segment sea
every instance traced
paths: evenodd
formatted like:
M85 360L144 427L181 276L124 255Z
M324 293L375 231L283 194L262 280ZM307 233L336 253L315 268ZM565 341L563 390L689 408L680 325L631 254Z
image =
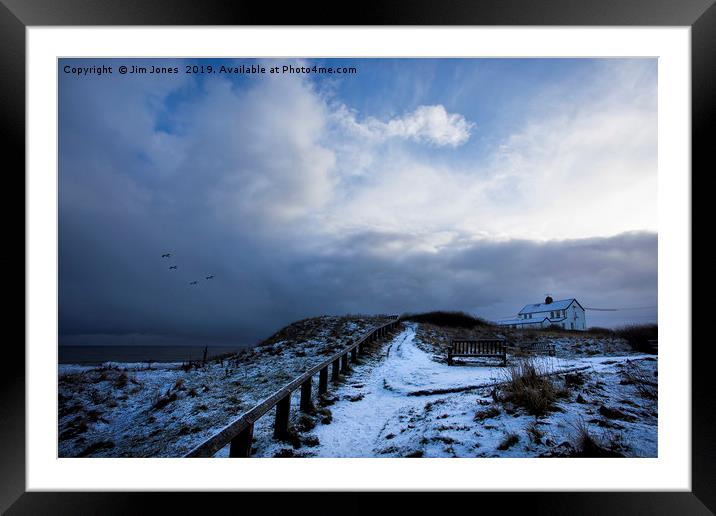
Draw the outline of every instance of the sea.
M106 362L124 362L128 363L145 362L179 362L202 359L205 346L139 345L108 345L100 346L86 345L76 346L59 346L59 364L100 364ZM207 357L215 356L240 351L247 348L240 346L214 346L208 345Z

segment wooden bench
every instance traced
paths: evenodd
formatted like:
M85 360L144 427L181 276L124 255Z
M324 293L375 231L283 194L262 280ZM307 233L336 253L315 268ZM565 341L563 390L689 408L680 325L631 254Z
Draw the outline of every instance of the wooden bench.
M452 339L448 352L447 361L448 365L452 365L454 357L500 358L502 359L503 366L506 366L507 360L507 348L505 339L478 339L474 340L460 339Z
M534 353L545 353L551 356L555 356L556 350L554 344L543 342L530 342L522 345L522 349L524 349Z

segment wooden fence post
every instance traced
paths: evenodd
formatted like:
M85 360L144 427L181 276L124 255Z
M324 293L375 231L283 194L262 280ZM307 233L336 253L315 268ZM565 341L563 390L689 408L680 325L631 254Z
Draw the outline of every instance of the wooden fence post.
M340 358L338 358L332 362L332 381L337 382L339 379L339 366Z
M319 395L327 392L328 388L328 365L320 370L319 375L319 384L318 391Z
M351 351L351 361L355 363L356 361L357 363L357 348L353 348Z
M345 374L346 372L347 374L349 370L348 359L348 355L347 353L341 356L341 372Z
M289 392L284 398L280 400L276 406L276 415L274 429L274 438L281 440L288 437L288 427L290 412L290 406L291 396Z
M253 435L254 425L251 423L235 437L230 442L229 457L234 458L244 457L242 458L250 457Z
M310 377L303 382L301 386L300 401L300 410L304 412L311 412L313 409L313 405L311 400L312 382L312 378Z

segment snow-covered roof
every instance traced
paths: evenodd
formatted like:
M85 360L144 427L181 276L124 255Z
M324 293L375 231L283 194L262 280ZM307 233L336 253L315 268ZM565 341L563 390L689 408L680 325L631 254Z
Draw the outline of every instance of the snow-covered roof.
M550 311L567 309L573 302L577 302L575 298L570 298L568 299L558 300L548 304L545 303L531 304L526 305L519 313L520 314L542 312L550 312Z
M541 324L545 320L549 318L545 317L541 319L520 319L522 318L506 319L497 321L498 326L499 325L525 324Z

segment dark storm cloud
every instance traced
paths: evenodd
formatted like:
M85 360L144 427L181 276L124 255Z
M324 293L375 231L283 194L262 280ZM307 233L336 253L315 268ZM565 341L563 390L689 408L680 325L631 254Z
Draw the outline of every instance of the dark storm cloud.
M88 247L68 234L62 261L83 272L79 276L64 273L60 300L62 334L130 334L141 333L226 342L250 343L295 319L319 314L386 313L439 309L467 310L489 318L512 315L525 303L539 301L547 291L558 297L576 297L588 307L640 307L653 304L657 288L656 235L644 233L626 234L614 237L543 243L516 240L504 242L477 242L468 247L444 248L438 253L416 252L376 255L373 243L381 237L361 235L347 239L337 247L352 250L320 256L287 253L288 246L250 247L228 242L220 234L203 241L204 250L212 246L221 251L198 256L187 246L179 247L176 262L195 273L181 276L167 270L155 247L145 236L139 220L134 231L113 235ZM631 314L598 314L589 324L627 322ZM217 279L201 281L195 288L186 283L189 278L199 277L202 271L216 273ZM648 313L655 320L655 308Z

